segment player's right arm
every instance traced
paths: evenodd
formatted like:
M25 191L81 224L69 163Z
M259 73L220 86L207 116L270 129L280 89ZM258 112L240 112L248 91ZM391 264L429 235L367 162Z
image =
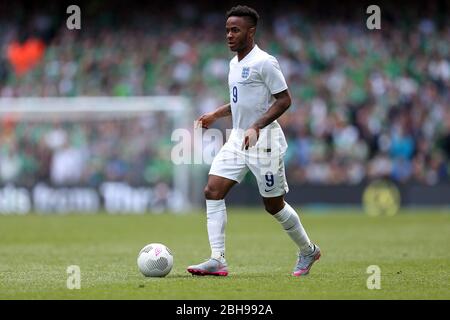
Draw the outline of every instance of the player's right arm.
M218 119L224 117L231 116L231 104L229 103L227 104L222 106L215 110L215 111L204 114L197 119L197 127L207 128Z

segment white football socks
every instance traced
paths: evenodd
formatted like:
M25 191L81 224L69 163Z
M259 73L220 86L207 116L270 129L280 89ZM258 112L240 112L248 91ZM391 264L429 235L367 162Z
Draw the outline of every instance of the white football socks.
M273 215L280 223L284 229L290 237L297 245L302 253L303 254L308 254L313 251L313 246L307 234L300 221L299 217L295 211L289 204L285 202L284 208L274 215Z
M218 260L223 261L225 260L225 230L227 222L227 216L225 202L222 198L222 200L206 200L207 216L207 227L209 239L211 250L211 257Z

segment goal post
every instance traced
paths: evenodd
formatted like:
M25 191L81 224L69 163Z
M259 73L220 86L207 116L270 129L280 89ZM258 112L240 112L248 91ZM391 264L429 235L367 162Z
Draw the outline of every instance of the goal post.
M104 209L110 213L160 211L184 212L192 206L192 171L188 164L175 165L171 160L171 133L177 128L189 128L194 123L190 98L178 96L145 96L140 97L36 97L0 98L0 137L2 146L0 150L0 212L14 212L16 208L26 208L30 206L17 203L17 192L26 190L30 198L31 210L49 212L85 212ZM92 200L95 192L99 199Z

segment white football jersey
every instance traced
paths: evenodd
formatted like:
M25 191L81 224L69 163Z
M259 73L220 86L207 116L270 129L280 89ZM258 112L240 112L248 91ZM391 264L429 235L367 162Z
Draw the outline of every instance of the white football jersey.
M275 100L273 95L283 91L288 88L278 62L276 58L270 55L255 45L253 49L239 62L237 55L230 61L230 67L228 80L230 93L230 100L232 115L233 131L231 137L242 137L241 133L246 130L258 120L271 106ZM276 127L281 129L275 120L273 123L265 127L260 133L260 137L265 134L265 130ZM238 130L241 134L236 134Z

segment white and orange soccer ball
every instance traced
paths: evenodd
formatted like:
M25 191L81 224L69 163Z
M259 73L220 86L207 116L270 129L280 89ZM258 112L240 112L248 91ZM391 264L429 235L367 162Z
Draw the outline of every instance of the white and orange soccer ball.
M165 277L171 270L173 266L173 257L171 252L165 245L158 243L152 243L145 246L139 253L137 260L137 264L139 269L144 276L149 277Z

